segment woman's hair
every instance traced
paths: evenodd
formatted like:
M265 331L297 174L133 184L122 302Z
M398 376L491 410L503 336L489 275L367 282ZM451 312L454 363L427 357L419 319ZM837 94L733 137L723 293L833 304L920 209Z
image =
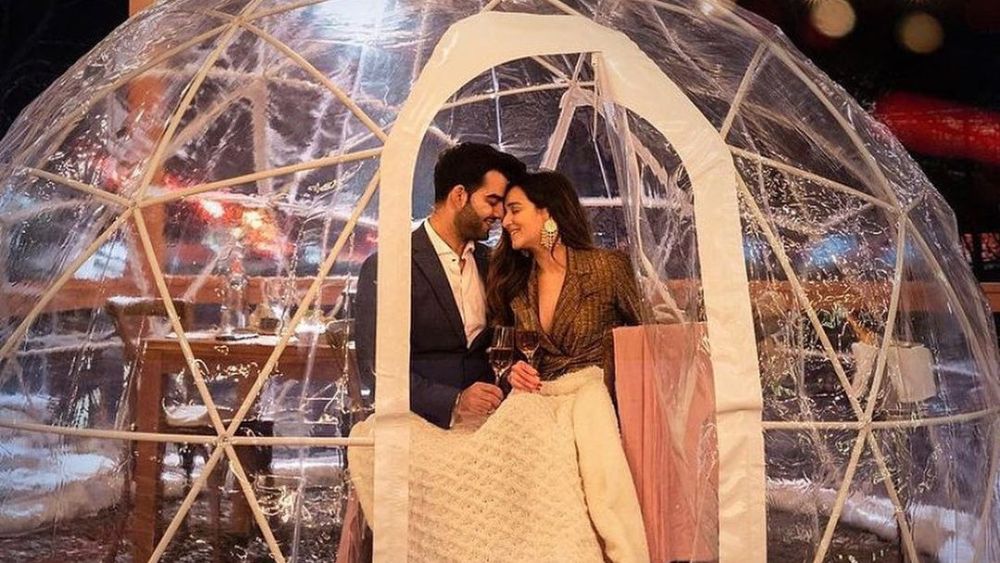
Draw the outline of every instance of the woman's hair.
M564 175L553 171L540 171L525 175L519 183L510 187L520 187L529 200L538 208L547 210L559 229L559 242L572 249L593 249L593 242L589 221L572 184ZM533 259L532 255L513 249L508 231L503 230L499 244L492 254L487 279L487 299L490 316L494 323L509 324L513 322L513 313L509 304L515 296L526 287L531 272Z

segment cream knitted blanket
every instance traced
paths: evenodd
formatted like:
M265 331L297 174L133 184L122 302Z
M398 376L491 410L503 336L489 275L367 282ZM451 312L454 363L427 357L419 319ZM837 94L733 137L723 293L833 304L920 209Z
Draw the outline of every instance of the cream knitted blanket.
M445 432L415 415L411 416L409 562L643 562L649 560L641 514L629 469L622 449L615 414L599 368L587 368L543 384L540 393L512 393L489 419L460 424ZM348 454L353 482L366 515L373 515L372 448L350 448ZM356 425L351 437L371 436L373 418Z

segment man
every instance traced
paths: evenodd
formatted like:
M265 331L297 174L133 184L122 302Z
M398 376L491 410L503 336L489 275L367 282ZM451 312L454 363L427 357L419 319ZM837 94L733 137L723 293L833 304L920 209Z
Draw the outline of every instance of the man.
M443 428L450 428L460 417L491 414L503 399L502 390L493 384L494 378L486 356L491 331L487 330L485 285L489 248L475 242L487 239L493 225L502 219L504 196L509 185L525 173L525 165L512 156L484 144L464 143L441 152L434 170L435 202L433 212L412 235L411 323L410 336L410 409L428 421ZM359 369L363 383L372 387L374 379L377 253L365 260L360 273L357 293L356 340Z

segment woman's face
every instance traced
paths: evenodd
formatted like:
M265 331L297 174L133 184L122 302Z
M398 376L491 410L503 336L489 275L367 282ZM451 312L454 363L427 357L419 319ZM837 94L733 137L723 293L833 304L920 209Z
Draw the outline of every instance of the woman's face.
M523 190L517 186L509 188L505 198L505 212L502 223L503 228L507 231L511 239L512 247L518 250L534 250L541 247L541 232L543 224L549 217L548 211L538 207L530 201Z

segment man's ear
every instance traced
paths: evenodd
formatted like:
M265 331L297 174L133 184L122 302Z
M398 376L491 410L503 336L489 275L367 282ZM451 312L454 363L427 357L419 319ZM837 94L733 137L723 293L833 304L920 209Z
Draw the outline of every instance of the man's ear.
M468 192L463 184L457 184L450 190L448 197L449 202L457 209L461 209L467 204L468 198Z

